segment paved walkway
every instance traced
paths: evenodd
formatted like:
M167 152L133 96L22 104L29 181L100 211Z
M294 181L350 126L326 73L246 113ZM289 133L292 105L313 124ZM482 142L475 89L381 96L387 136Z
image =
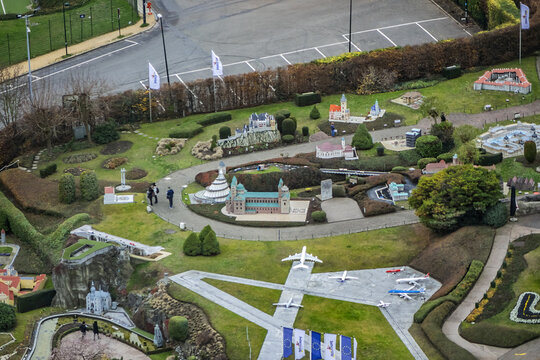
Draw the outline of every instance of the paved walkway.
M475 303L481 300L484 294L489 290L491 282L496 278L497 272L501 267L507 252L509 243L525 235L533 233L540 233L540 229L523 226L518 223L509 223L497 230L493 246L487 263L480 277L473 288L464 300L445 322L442 329L444 334L451 340L474 355L478 360L494 360L504 355L509 349L473 343L466 340L459 335L458 329L460 325L475 307ZM539 219L539 215L532 215L524 219L528 222L532 218Z
M47 360L51 358L52 341L54 334L56 331L56 325L59 318L52 318L41 323L37 337L34 351L30 360Z
M360 219L364 217L356 201L350 198L334 198L322 202L321 205L322 210L327 214L327 219L328 223L339 222L346 220L351 220Z

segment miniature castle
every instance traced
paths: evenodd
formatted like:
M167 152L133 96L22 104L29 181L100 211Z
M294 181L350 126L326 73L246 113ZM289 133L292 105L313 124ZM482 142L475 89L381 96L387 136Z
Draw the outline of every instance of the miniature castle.
M29 276L19 276L17 271L10 265L4 269L0 269L0 303L3 303L14 306L15 304L15 297L39 290L44 287L46 280L46 274L41 274L35 277Z
M269 214L267 213L290 214L290 195L288 187L283 184L283 180L280 179L277 192L253 192L247 191L243 185L237 181L237 177L233 177L231 184L230 194L227 196L226 203L226 208L227 212L238 215L264 213Z
M494 69L490 71L486 71L478 80L474 82L473 89L476 90L482 90L511 91L516 93L527 94L531 92L532 86L528 81L522 69L518 68L513 68L511 69Z
M341 144L332 144L326 142L316 146L316 157L321 159L342 158L346 160L354 160L358 159L357 153L355 148L350 145L345 145L345 139L346 138L342 137Z
M226 200L230 192L229 186L225 177L225 165L222 160L219 164L218 177L204 190L199 191L194 195L196 200L201 203L224 203Z
M90 291L86 297L86 312L94 314L98 314L100 315L110 310L112 301L111 302L111 297L109 292L104 291L100 290L96 290L93 280L92 282Z
M277 129L275 119L273 115L266 113L252 113L249 118L248 124L245 124L242 129L237 128L234 134L230 136L226 139L219 139L216 143L220 146L224 146L224 144L229 143L239 138L246 137L251 134L265 132L275 132Z
M348 122L350 119L350 111L347 107L347 100L344 94L342 94L341 101L341 105L336 105L332 104L330 105L329 116L329 121L339 121Z

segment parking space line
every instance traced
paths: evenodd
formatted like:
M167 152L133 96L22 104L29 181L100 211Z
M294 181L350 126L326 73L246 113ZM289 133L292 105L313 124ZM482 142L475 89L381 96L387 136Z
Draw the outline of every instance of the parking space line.
M439 17L441 18L436 18L424 20L420 20L415 22L411 22L392 25L379 28L376 28L364 30L356 32L351 33L353 34L357 34L370 32L387 29L405 26L411 25L428 22L434 21L438 21L443 20L449 18L447 17ZM345 36L349 34L343 34Z
M472 37L473 35L465 29L463 29L464 32L468 34L468 35Z
M347 41L341 41L343 42L339 42L323 45L316 46L319 48L329 47L337 45L345 44L349 42Z
M428 34L431 38L437 42L439 40L437 39L429 32L421 25L418 23L415 24L418 26Z
M139 82L144 89L147 90L147 86L144 84L142 80L139 81Z
M211 70L211 68L199 68L201 69L197 69L183 72L175 74L176 75L184 75L193 73L202 71L207 70Z
M312 48L314 49L322 56L324 57L322 58L326 58L326 55L321 52L317 47Z
M283 54L280 54L281 58L286 61L289 65L292 65L285 57Z
M363 51L357 46L356 45L353 41L351 41L351 45L354 46L359 52ZM348 37L347 34L343 34L345 35L341 35L347 40L343 43L349 43Z
M396 46L398 45L394 43L389 37L384 34L381 30L377 29L377 33L378 32L384 37L391 43L394 45L392 46Z
M253 71L257 71L256 70L248 61L244 61L244 63L250 67Z
M179 79L179 80L185 87L194 97L194 98L198 100L201 105L203 105L203 104L199 99L197 95L188 87L181 77L177 74L174 75Z

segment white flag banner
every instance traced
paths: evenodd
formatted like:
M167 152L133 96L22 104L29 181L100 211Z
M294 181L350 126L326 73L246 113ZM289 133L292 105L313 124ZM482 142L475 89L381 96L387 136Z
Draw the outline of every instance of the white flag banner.
M520 23L521 21L521 29L529 29L529 8L527 5L520 3L520 8L521 18Z
M357 348L358 344L356 339L354 337L353 343L354 353L353 360L358 360L357 355Z
M222 63L221 62L219 57L212 51L211 53L212 55L212 70L213 76L218 76L223 75Z
M335 360L336 358L336 345L337 335L335 334L324 334L324 343L325 353L324 359L327 360Z
M304 358L305 354L304 342L305 338L306 335L304 330L296 329L294 329L295 354L295 359L300 359Z
M152 89L156 90L160 89L160 77L159 75L152 65L149 62L149 88Z

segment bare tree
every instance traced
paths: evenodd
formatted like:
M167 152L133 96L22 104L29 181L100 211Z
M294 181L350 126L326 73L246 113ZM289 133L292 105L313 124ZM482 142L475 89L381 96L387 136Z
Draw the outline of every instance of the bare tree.
M0 127L8 127L12 124L12 130L16 135L18 131L16 122L19 121L20 111L23 101L26 97L26 93L23 86L24 82L15 68L1 67L0 68Z

